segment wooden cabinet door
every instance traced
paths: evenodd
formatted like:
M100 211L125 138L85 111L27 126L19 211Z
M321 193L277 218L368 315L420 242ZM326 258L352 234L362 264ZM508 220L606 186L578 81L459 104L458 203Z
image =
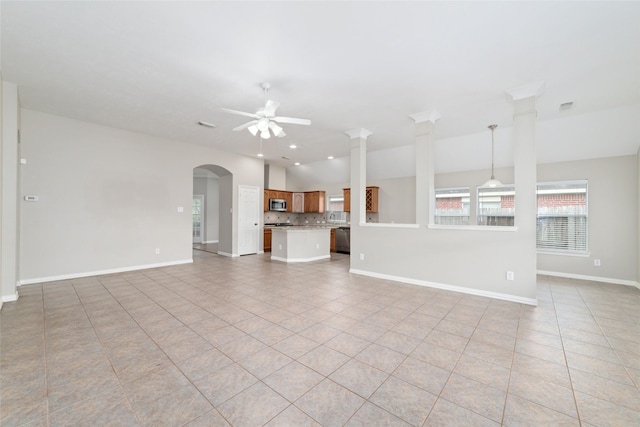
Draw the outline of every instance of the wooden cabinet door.
M293 193L293 201L292 212L297 213L304 213L305 209L304 198L304 193Z
M286 200L287 206L286 212L293 212L293 193L289 192L284 192L284 199Z
M313 207L314 207L315 193L313 192L305 192L304 195L304 212L307 213L314 212Z
M343 205L344 203L344 209L343 207L344 212L350 212L350 190L349 188L345 188L344 190L343 188L343 196L344 200Z
M330 252L336 252L336 229L334 228L333 227L330 231Z
M304 192L304 213L321 213L325 212L325 191L315 191L313 192Z
M268 252L271 251L272 239L272 233L271 229L264 228L264 233L263 239L264 245L264 252Z
M318 191L317 194L318 194L317 199L317 212L321 213L325 213L326 203L326 192L324 191Z
M269 204L270 194L270 190L265 189L264 192L264 212L270 211L269 210Z

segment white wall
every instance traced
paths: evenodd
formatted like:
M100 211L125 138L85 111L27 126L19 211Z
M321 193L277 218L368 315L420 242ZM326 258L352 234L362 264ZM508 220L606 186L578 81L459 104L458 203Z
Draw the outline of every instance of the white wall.
M21 222L20 281L24 283L93 274L97 272L124 270L192 261L191 217L190 213L193 185L193 168L203 164L219 165L231 172L221 184L220 198L228 197L228 201L221 202L230 214L220 218L221 240L225 239L224 250L231 255L237 254L237 225L232 216L237 209L237 184L261 186L263 179L263 161L200 146L145 135L23 109L22 114L22 154L30 161L22 169L23 193L38 195L41 201L22 205ZM155 248L160 248L160 255L155 255ZM185 212L178 213L178 207L182 207ZM230 190L221 190L225 184Z
M417 213L418 226L413 227L399 227L388 225L355 224L352 216L351 271L362 274L449 289L480 295L532 304L536 304L535 208L536 157L535 152L535 98L529 97L515 102L513 142L514 164L514 182L517 188L531 188L531 193L522 192L516 202L516 227L468 227L455 229L431 226ZM428 188L417 180L424 180L426 184L435 179L428 157L432 151L433 137L428 125L416 124L416 145L425 144L426 149L416 150L416 187ZM358 170L366 166L356 159L352 147L351 162L351 187L358 186ZM508 271L515 273L515 280L507 280L506 275Z
M19 228L20 220L19 215L20 209L18 201L18 190L20 186L19 171L19 162L20 152L18 135L19 131L19 107L18 90L16 85L8 82L2 82L1 99L1 141L0 150L1 154L0 217L0 307L2 302L13 301L17 300L17 283L19 276L19 266L17 252L19 245Z
M538 254L538 270L572 276L633 283L637 277L638 243L638 159L636 155L546 164L538 165L539 182L565 180L588 179L588 241L589 257L564 256L560 255ZM595 267L593 261L596 258L601 260L601 267Z

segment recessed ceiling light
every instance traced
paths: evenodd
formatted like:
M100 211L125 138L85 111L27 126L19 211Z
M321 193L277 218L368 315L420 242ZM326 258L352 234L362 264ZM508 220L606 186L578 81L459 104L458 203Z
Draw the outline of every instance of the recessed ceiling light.
M198 124L205 127L213 128L217 127L214 124L203 121L199 121Z
M302 163L299 162L295 162L294 165L298 166Z
M262 157L265 156L261 153L257 154L258 157Z
M298 147L294 144L292 144L288 147L292 149L294 149Z
M333 158L335 157L331 156L326 157L330 160L335 159Z

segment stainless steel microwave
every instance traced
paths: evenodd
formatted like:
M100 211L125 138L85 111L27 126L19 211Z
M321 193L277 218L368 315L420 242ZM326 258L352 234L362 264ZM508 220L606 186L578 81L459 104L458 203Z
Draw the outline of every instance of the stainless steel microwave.
M269 199L269 210L272 211L286 211L287 209L287 204L286 200L282 199Z

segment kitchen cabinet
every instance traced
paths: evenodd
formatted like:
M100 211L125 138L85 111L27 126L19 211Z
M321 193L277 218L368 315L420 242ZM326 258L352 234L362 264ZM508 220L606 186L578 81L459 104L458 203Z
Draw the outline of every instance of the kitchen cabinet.
M304 200L304 193L296 192L297 193L292 193L292 212L297 213L304 213L305 209Z
M269 199L284 199L287 203L287 208L286 212L292 212L292 193L284 190L280 190L264 189L264 212L269 211Z
M315 191L311 192L304 192L304 213L325 213L325 191Z
M284 199L286 200L287 206L286 212L291 213L289 212L293 212L293 193L291 192L284 192Z
M379 199L379 187L375 186L366 186L366 192L365 205L367 213L377 213L379 210L378 197ZM347 189L343 189L344 205L344 212L351 212L350 205L350 188L345 188Z
M335 228L331 228L330 233L330 252L336 252L336 230Z
M264 228L263 248L264 252L269 252L271 251L272 239L272 230L269 228Z
M344 190L343 188L343 208L344 212L350 212L350 190L349 188L345 188Z

